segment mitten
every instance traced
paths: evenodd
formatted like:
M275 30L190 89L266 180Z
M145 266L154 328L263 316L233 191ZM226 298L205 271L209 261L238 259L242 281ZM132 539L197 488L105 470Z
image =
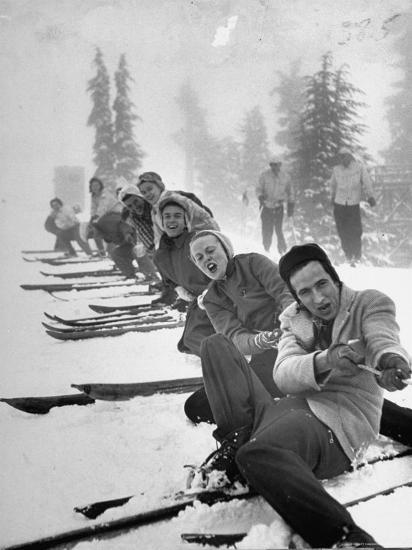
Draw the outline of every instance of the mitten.
M179 298L187 302L191 302L195 297L195 296L182 286L178 286L174 289L177 294Z
M263 331L258 333L254 338L254 342L256 346L260 349L264 350L273 348L277 348L280 336L280 332L277 328L273 331Z
M380 357L377 368L382 374L377 379L380 386L389 391L394 391L404 389L407 385L402 381L411 377L411 368L407 361L399 355L395 353L385 353Z
M364 362L364 357L346 344L337 344L329 348L327 354L327 361L331 369L339 370L342 375L347 376L352 376L359 373L359 369L356 365Z
M374 207L376 205L376 201L374 197L372 196L368 198L367 201L371 207Z

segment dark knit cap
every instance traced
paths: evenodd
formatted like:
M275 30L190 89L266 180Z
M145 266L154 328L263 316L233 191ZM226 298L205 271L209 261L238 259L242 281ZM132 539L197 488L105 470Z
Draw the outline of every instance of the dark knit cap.
M340 283L340 279L336 271L332 265L329 258L324 250L320 246L315 243L308 243L306 244L293 246L289 251L280 258L279 263L279 271L281 278L285 281L294 297L297 299L296 294L290 283L290 277L298 268L312 261L317 261L321 263L325 270L331 277L336 282Z

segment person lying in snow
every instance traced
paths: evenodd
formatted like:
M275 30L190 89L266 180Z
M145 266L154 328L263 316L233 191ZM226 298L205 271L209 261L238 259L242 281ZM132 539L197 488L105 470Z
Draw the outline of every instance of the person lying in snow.
M159 202L159 208L163 233L157 250L154 257L154 261L162 277L167 289L172 290L174 295L184 304L190 304L187 310L184 332L178 344L179 351L194 354L200 356L200 344L204 337L214 334L214 330L205 311L198 307L197 298L207 287L209 283L208 277L199 270L193 263L190 258L189 244L195 232L188 230L186 202L182 196L173 192Z
M214 219L212 213L209 208L202 204L198 197L192 193L181 191L169 191L165 189L165 185L160 175L154 172L145 172L139 176L137 185L142 195L152 206L152 217L154 233L155 246L157 249L162 233L162 226L161 215L159 209L160 200L172 194L176 193L180 194L185 202L187 214L188 231L212 228L213 229L220 229L217 223Z
M205 230L195 234L190 245L191 258L200 270L212 281L202 299L202 305L205 309L216 332L223 334L232 340L242 354L251 356L250 366L273 397L279 397L283 395L275 385L272 373L277 351L276 346L278 338L273 332L279 325L277 321L279 313L294 300L287 287L280 277L277 265L263 254L253 253L234 255L233 247L229 239L221 232ZM203 387L190 396L185 404L186 415L194 422L213 421L213 416Z
M285 394L277 385L273 377L273 368L277 355L278 330L279 326L278 319L280 312L294 300L280 276L277 265L266 257L259 254L252 253L235 255L229 239L220 232L210 231L202 231L195 234L190 245L190 252L193 261L212 281L203 297L203 305L217 333L227 336L243 355L251 355L250 366L272 397L280 397ZM380 433L408 446L412 446L412 411L384 398L380 428ZM190 396L185 403L185 413L192 422L215 422L204 387ZM391 391L397 389L386 384L382 387Z
M274 379L280 390L287 396L275 401L249 366L243 356L228 337L221 334L212 335L202 342L201 353L204 381L217 428L213 435L222 444L199 469L206 478L212 470L223 470L231 480L240 475L266 500L301 537L313 547L330 547L334 545L377 545L372 537L357 525L347 510L328 494L318 480L338 475L349 469L351 463L378 435L383 398L383 388L392 391L405 388L404 380L411 376L410 360L406 351L400 346L394 304L388 296L376 290L354 291L343 284L324 251L316 244L293 246L280 260L279 272L296 300L280 316L282 334L278 347L278 354L274 368ZM215 251L200 255L199 245L192 248L192 254L202 268L217 263L216 273L222 278L228 273L229 260L220 242L216 238ZM373 366L382 373L379 377L363 369L361 365ZM357 341L356 350L351 347L351 341Z

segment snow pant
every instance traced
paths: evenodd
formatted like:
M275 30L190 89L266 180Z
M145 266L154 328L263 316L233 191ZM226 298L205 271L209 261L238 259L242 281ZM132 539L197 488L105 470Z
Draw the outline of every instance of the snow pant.
M201 347L202 368L206 391L217 425L216 439L220 440L233 431L245 426L250 426L251 434L249 441L240 447L236 454L236 462L241 473L252 487L276 510L295 532L301 536L313 547L329 547L341 540L347 529L355 528L355 523L346 508L328 494L319 480L339 475L350 468L350 461L343 451L333 432L313 415L305 400L299 397L285 397L275 401L249 366L245 359L227 337L217 334L204 340Z
M265 251L269 251L272 243L273 233L274 229L275 229L277 240L277 248L279 253L283 255L287 248L282 227L283 223L284 209L283 203L275 208L268 208L264 206L261 211L262 233L262 240Z
M193 354L200 357L200 346L203 339L215 333L215 331L207 315L206 311L199 308L196 298L190 304L187 310L185 325L182 336L177 345L178 350L183 353Z
M71 243L71 241L76 241L80 247L86 254L91 255L92 252L88 243L81 238L79 230L80 226L78 224L66 230L60 230L58 236L64 243L69 253L76 256L76 252Z
M360 260L362 253L362 245L361 241L362 233L362 226L360 208L359 204L353 205L342 205L334 203L334 216L338 235L340 239L342 248L347 260Z
M133 250L134 246L129 243L125 242L123 243L109 248L109 253L115 264L125 277L130 278L134 278L136 274L133 260L136 260L139 271L147 277L153 278L157 278L157 273L156 268L149 254L147 252L144 256L136 257Z
M274 383L273 376L273 369L277 355L277 349L269 349L259 354L253 355L248 365L252 370L272 397L282 397L283 395ZM216 423L206 393L205 388L202 387L191 395L186 401L184 407L186 416L194 423L206 422L211 423ZM222 369L226 368L223 364Z

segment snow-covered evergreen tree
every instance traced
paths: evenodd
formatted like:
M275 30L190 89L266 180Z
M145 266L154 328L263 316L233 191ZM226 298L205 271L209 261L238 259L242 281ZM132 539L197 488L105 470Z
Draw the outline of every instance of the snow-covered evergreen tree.
M259 107L256 106L246 113L243 121L240 127L241 141L241 164L237 168L236 172L239 173L243 190L249 192L249 198L255 195L253 191L260 174L267 166L269 154L267 131L263 115Z
M88 81L87 91L90 93L93 105L92 110L87 121L87 125L95 128L95 139L93 147L93 160L96 167L95 176L101 178L105 185L114 186L114 170L115 164L114 143L114 139L112 117L112 112L110 106L110 80L108 72L104 62L101 50L97 48L94 60L94 64L96 68L96 75Z
M336 156L340 147L346 146L358 154L364 152L359 143L358 139L365 130L365 126L358 122L358 111L366 105L355 98L356 94L363 93L349 82L346 66L333 70L333 61L331 53L326 53L322 58L321 70L305 79L304 104L295 136L298 148L291 154L295 161L297 177L295 183L303 216L302 225L304 236L322 241L330 238L333 225L331 214L330 193L328 183L333 165L336 164Z
M277 97L278 101L276 108L277 122L281 129L276 133L275 138L276 143L281 146L286 148L286 156L298 148L297 139L301 113L304 105L304 100L305 78L300 74L301 68L301 64L299 60L292 63L288 73L278 71L277 74L279 81L278 85L271 90L270 95Z
M185 188L190 191L194 189L194 185L196 178L196 167L197 159L202 156L202 151L207 144L211 139L206 121L206 112L200 105L198 95L188 80L181 85L176 101L179 107L183 117L183 126L181 130L173 136L177 144L183 148L185 156Z
M114 132L114 150L116 158L116 164L115 171L117 177L122 177L131 182L136 170L141 167L144 154L139 145L135 142L133 125L135 121L141 119L134 112L134 105L129 97L130 88L128 83L133 80L129 72L124 53L120 57L118 68L115 74L116 96L113 105L113 109L115 113Z
M412 16L409 14L404 14L404 20L406 24L402 34L395 43L395 47L398 52L399 56L397 67L403 70L403 77L393 85L398 91L386 100L388 108L387 113L387 117L391 134L391 143L387 150L382 152L387 163L391 163L411 165L412 161Z

